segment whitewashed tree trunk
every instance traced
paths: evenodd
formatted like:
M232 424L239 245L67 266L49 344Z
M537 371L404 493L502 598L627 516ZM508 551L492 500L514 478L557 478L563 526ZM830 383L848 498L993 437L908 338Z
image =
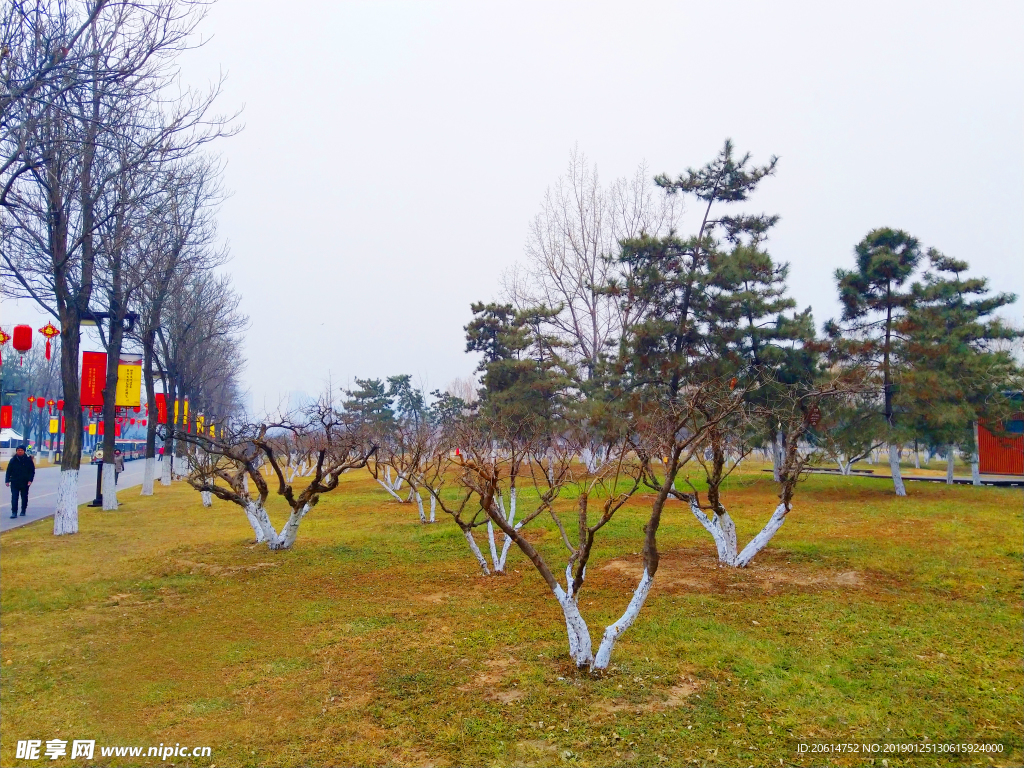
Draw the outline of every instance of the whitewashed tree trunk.
M640 582L624 614L614 623L606 628L591 667L593 669L602 670L608 667L612 650L619 637L632 625L639 613L648 595L653 579L645 568Z
M920 454L918 446L915 443L914 454L914 461L915 469L920 470Z
M118 509L115 480L116 475L113 463L103 463L102 468L102 479L101 483L102 493L102 509L105 511L114 511Z
M165 456L163 461L161 463L161 485L166 486L170 486L172 481L171 457Z
M744 548L736 557L735 563L736 567L746 567L753 558L767 545L784 523L785 518L789 511L785 504L780 503L765 526Z
M378 478L377 481L389 494L399 502L403 502L403 500L392 488L389 483L385 482Z
M78 533L78 482L79 470L61 470L58 482L54 520L54 536Z
M264 519L269 525L269 521L265 511L255 502L250 501L246 504L245 511L246 516L254 532L257 544L267 541L268 537L264 525Z
M952 446L947 447L947 462L946 483L950 485L954 484L954 450Z
M509 511L507 517L509 524L517 530L521 529L521 525L515 526L517 489L513 487L510 492L510 502ZM506 535L498 562L497 570L504 572L507 556L513 542L511 537Z
M419 516L421 524L427 522L424 509L423 501L421 496L418 490L415 495L417 503Z
M303 506L301 510L297 511L293 511L284 527L282 529L275 542L271 545L271 549L279 550L282 549L290 549L296 538L299 527L303 519L310 509L309 504Z
M554 593L562 609L565 618L570 656L578 668L588 667L593 660L592 643L588 627L579 610L576 597L570 596L558 584ZM571 590L571 579L568 584Z
M889 461L892 478L896 495L900 497L906 496L906 489L901 474L901 470L899 461L900 453L899 448L894 443L890 443L888 447L889 455Z
M491 558L491 562L495 571L499 570L498 565L499 561L494 533L494 529L492 521L488 518L487 527L487 531L488 541Z
M435 495L431 494L430 499L430 512L429 523L436 523L436 503L437 501ZM440 489L435 489L435 493L438 493Z
M203 490L201 493L202 503L204 507L212 507L212 492Z
M783 436L781 430L777 430L772 447L773 477L775 482L780 482L780 473L783 456Z
M852 468L853 462L845 458L847 457L841 457L836 459L840 472L842 476L849 476L852 472Z
M972 476L972 484L975 486L980 486L981 484L979 462L979 458L976 451L972 456L971 468Z
M731 546L725 531L714 520L710 519L698 505L695 500L691 498L690 503L691 511L704 528L711 534L715 542L720 563L731 566L735 564L736 553L735 528L732 528L732 541Z
M483 571L484 575L490 575L490 573L485 559L473 537L471 530L464 530L463 532L471 550Z
M146 458L144 461L144 471L141 496L152 496L154 493L154 483L157 463L155 458Z

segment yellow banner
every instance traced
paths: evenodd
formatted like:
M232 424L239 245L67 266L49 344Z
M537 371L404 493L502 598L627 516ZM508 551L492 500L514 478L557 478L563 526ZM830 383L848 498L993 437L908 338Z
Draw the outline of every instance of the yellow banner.
M215 425L211 425L210 428L210 436L212 437L216 437L215 429Z
M204 417L201 413L196 416L197 432L201 434L204 432Z
M49 421L49 434L57 434L59 430L59 418L51 418Z
M118 364L118 377L115 401L115 405L125 407L141 405L141 396L142 370L140 365L128 364Z
M96 433L96 424L89 424L88 429L88 434L91 435L95 435Z

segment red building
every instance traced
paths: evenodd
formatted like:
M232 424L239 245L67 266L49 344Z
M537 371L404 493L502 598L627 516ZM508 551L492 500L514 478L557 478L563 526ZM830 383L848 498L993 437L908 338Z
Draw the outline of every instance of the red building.
M982 425L978 426L978 439L979 469L982 474L1024 475L1024 413L1019 413L1002 424L1001 436L996 436Z

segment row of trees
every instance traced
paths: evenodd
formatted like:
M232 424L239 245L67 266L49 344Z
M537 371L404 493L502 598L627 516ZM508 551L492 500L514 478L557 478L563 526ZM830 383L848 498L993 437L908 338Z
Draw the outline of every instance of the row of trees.
M66 434L54 527L55 535L77 532L77 479L81 456L82 419L79 363L82 325L96 324L107 358L104 404L104 509L116 509L113 469L115 398L119 359L125 350L141 350L150 415L144 495L153 492L156 445L155 379L161 379L169 402L190 396L193 410L225 418L238 404L238 334L245 322L237 312L238 299L225 278L214 273L227 256L216 244L215 209L222 198L220 162L207 150L211 141L233 133L232 118L213 112L220 82L203 92L181 87L177 58L196 44L196 31L208 4L191 0L76 0L6 4L0 18L0 77L4 83L0 101L0 202L3 288L6 295L33 300L56 320L61 332L60 381L65 407ZM169 419L184 424L184 409L171 409Z
M810 463L849 449L847 435L871 434L876 442L898 445L914 426L941 419L962 437L979 418L995 422L1011 406L1005 392L1020 385L1020 370L1001 343L1020 336L992 316L1014 297L989 294L984 281L963 278L964 265L929 251L928 269L912 282L913 268L892 275L893 264L922 262L919 245L903 232L876 229L857 248L857 270L837 273L845 314L819 337L809 309L799 311L785 289L789 270L767 252L768 236L779 217L733 210L776 171L776 160L757 166L727 143L713 161L673 178L656 177L661 197L638 180L618 182L605 191L580 157L573 157L569 175L548 196L531 233L527 266L507 279L504 302L473 304L466 349L480 356L477 398L417 389L409 376L362 380L336 400L330 391L299 416L255 423L235 422L221 437L194 436L192 485L240 506L258 538L275 550L291 547L303 518L323 493L337 489L339 473L364 465L395 502L415 504L422 523L434 522L439 509L458 526L483 574L502 573L513 544L532 563L564 613L570 655L580 668L604 669L616 641L638 616L659 568L658 530L666 504L682 502L709 534L723 566L744 567L769 543L791 512L801 476ZM644 573L622 615L594 643L578 602L596 544L618 512L642 490L647 492L642 542ZM761 449L773 456L779 499L756 536L741 546L729 510L727 477L749 453ZM270 489L265 472L292 511L280 533L269 524L265 508ZM533 544L524 529L539 519L549 519L559 532L559 552ZM697 226L689 235L678 231L679 197L698 204ZM926 388L942 414L915 406Z

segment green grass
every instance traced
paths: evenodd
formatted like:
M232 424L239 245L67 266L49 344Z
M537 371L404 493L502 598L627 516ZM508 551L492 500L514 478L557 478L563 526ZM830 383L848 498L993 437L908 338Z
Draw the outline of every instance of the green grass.
M859 758L797 755L797 741L1002 742L1006 751L995 757L888 758L888 765L1020 765L1023 756L1022 507L1020 490L911 483L907 499L896 499L883 482L814 475L799 488L793 512L773 542L747 570L718 569L711 540L681 503L668 509L660 532L661 566L641 617L619 643L610 673L599 679L578 675L569 663L560 611L531 565L513 549L507 576L482 577L455 525L421 526L413 505L394 504L367 476L353 473L307 517L293 551L275 554L254 545L242 511L221 501L204 510L197 494L179 483L145 500L126 490L116 514L82 508L80 534L54 539L48 520L2 534L0 547L3 726L0 735L0 765L14 765L17 739L95 738L100 745L208 744L214 755L200 762L172 757L176 765L776 765L869 765ZM580 605L595 637L624 609L639 574L641 530L650 496L633 500L608 527L594 554ZM744 542L764 523L776 503L768 476L754 470L729 478L724 497ZM540 520L530 537L551 562L564 562L556 529ZM271 516L280 521L285 509L274 500Z

